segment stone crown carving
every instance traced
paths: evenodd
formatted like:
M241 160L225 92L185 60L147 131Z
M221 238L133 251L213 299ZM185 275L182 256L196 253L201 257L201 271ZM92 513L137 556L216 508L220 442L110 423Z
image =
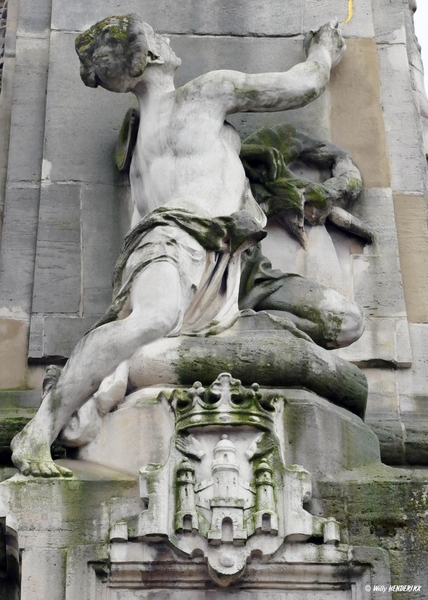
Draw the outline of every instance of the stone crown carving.
M248 425L268 431L273 431L276 397L271 394L262 394L259 390L259 386L256 382L249 388L243 387L239 379L234 379L229 373L222 373L217 378L208 388L204 388L200 382L195 382L190 390L175 389L169 399L176 416L176 433L196 427L215 425Z

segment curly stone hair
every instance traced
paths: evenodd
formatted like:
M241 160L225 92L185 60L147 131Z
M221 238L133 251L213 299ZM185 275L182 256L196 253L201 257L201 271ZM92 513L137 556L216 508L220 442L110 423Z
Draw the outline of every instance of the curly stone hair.
M131 14L130 15L109 17L97 23L76 38L75 47L81 63L80 74L85 85L95 88L100 82L96 73L95 62L96 54L106 48L111 55L112 71L118 61L128 65L129 73L132 77L138 77L142 75L149 58L153 59L160 58L151 46L148 36L148 27L138 14Z

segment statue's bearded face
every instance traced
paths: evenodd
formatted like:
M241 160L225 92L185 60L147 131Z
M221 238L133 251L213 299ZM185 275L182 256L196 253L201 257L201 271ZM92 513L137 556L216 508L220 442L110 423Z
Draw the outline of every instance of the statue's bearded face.
M81 64L81 76L84 83L90 87L96 87L100 85L111 91L118 92L126 92L131 90L135 87L148 65L164 65L165 69L175 70L181 62L170 47L168 38L156 34L150 25L144 23L138 15L128 15L121 17L110 17L96 24L76 38L76 48Z

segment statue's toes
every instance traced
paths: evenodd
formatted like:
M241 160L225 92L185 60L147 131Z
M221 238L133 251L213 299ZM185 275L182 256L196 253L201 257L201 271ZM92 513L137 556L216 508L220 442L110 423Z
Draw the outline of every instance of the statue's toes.
M58 477L59 475L58 471L55 466L54 463L40 463L39 466L40 475L43 477L48 477L46 478L54 477Z
M73 476L73 472L69 469L55 464L55 467L60 476L65 477L71 477Z
M23 461L20 469L22 474L27 476L32 475L33 477L54 478L65 477L69 477L73 476L73 472L64 467L57 465L52 461Z
M27 460L19 460L21 461L16 461L16 465L20 472L25 476L26 476L30 475L32 470L30 464Z
M64 467L62 467L53 462L49 462L41 463L39 465L40 475L43 477L53 478L66 477L72 477L73 475L72 471Z
M30 464L30 468L29 473L23 473L25 474L29 474L35 477L39 477L43 476L41 467L39 463L35 462L31 462Z

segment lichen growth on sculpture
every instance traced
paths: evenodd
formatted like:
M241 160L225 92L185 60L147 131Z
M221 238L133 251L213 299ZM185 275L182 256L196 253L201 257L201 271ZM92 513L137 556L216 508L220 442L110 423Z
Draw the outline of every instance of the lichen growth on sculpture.
M76 49L82 54L87 51L94 42L97 37L104 33L108 32L109 41L115 41L119 43L126 43L128 38L127 31L129 24L129 16L111 16L97 23L87 30L76 37Z

